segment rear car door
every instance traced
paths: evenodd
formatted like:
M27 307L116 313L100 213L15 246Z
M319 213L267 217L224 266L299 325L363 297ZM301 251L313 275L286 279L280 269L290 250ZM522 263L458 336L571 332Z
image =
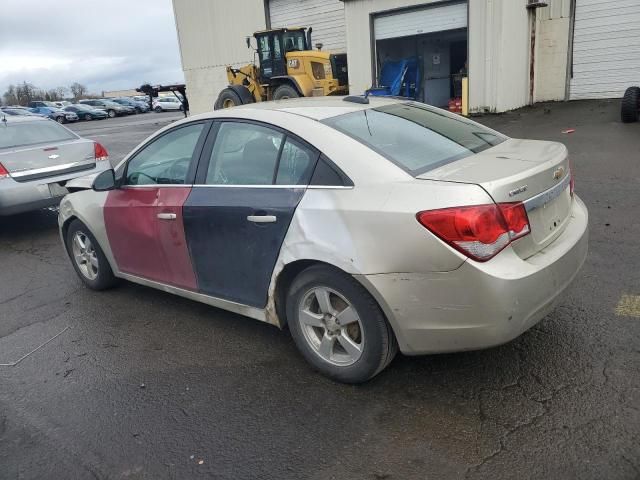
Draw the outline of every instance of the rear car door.
M166 132L141 148L128 162L123 173L120 188L109 192L104 209L105 224L108 237L118 268L122 272L181 288L196 290L197 286L185 238L182 217L182 207L190 192L197 163L210 123L202 121L179 126Z
M274 127L247 121L224 121L216 123L203 152L194 187L184 207L185 228L200 291L212 296L260 308L266 305L268 288L272 272L285 236L296 208L303 195L320 153L300 140Z

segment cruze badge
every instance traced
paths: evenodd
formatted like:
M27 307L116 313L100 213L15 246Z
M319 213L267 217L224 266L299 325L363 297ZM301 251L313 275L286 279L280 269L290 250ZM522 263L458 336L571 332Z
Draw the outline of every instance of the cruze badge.
M49 155L48 158L51 159L55 159L59 158L59 155L57 154L51 154L53 155Z
M564 167L559 167L559 168L555 170L553 174L553 178L556 180L558 180L563 177L565 171Z
M524 185L508 192L508 195L511 197L524 192L527 190L527 185Z

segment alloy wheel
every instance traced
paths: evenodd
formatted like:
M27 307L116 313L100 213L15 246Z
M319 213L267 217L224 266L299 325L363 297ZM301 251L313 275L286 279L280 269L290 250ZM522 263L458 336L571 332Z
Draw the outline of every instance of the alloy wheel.
M94 280L98 276L99 266L97 255L90 238L83 231L77 231L74 235L72 245L73 255L76 265L83 276L90 280Z
M362 323L354 306L343 296L336 291L327 287L319 286L311 289L303 296L298 308L298 319L305 339L314 352L327 362L339 366L347 366L356 363L363 353L364 339Z

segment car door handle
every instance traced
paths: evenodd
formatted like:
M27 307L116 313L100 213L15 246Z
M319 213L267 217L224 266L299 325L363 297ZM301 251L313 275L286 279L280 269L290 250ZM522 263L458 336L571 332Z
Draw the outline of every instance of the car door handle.
M165 220L175 220L177 217L178 216L174 213L158 213L157 216L158 219Z
M273 215L250 215L246 217L248 221L256 223L273 223L277 221L277 217Z

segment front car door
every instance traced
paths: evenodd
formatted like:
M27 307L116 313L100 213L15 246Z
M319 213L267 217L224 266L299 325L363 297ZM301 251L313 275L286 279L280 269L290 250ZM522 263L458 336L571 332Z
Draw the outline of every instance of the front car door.
M253 122L237 121L225 121L216 123L204 149L193 189L183 209L186 232L200 291L208 295L259 308L266 306L269 281L283 241L296 208L304 193L319 154L316 150L281 130Z
M109 241L119 270L125 273L162 283L196 291L197 286L185 237L182 214L182 207L190 193L196 166L210 123L203 121L180 126L166 132L143 147L129 159L122 174L121 187L109 193L104 209L105 224Z

